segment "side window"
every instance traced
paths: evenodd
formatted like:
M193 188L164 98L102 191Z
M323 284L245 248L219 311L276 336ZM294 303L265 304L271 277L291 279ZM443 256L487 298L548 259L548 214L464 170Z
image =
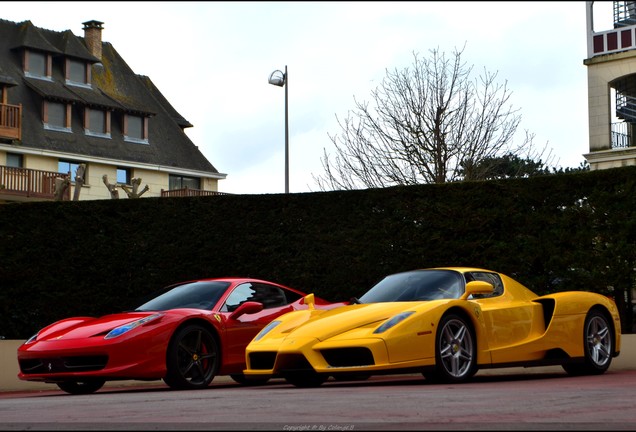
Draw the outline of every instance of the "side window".
M284 306L287 304L287 300L285 294L282 289L272 285L264 284L255 284L254 287L256 291L252 300L262 303L265 309Z
M251 300L255 292L253 288L251 283L245 283L247 284L242 284L235 288L225 301L225 303L221 309L223 311L231 312L235 310L239 305L246 301Z
M493 294L483 295L478 295L474 298L487 298L499 296L503 294L503 284L498 274L493 273L481 272L471 272L466 274L466 282L475 281L482 281L487 282L493 285L494 289Z
M232 312L241 304L246 301L253 301L262 303L265 309L279 307L287 305L288 301L284 291L277 287L272 285L259 283L248 283L237 286L228 297L225 303L221 309L223 311Z

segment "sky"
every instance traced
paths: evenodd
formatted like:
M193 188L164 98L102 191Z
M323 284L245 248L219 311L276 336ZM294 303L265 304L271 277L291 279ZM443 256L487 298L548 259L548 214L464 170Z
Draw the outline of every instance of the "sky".
M337 118L343 119L355 106L354 99L370 101L372 93L389 71L411 67L414 53L427 58L433 48L449 54L464 47L462 59L477 71L497 72L497 82L506 83L512 94L509 102L522 115L515 140L522 140L525 131L534 134L534 146L545 149L553 164L562 167L579 167L588 151L587 71L583 61L587 56L585 1L507 2L396 2L275 2L169 1L27 2L2 1L0 18L16 22L30 20L35 26L56 31L69 30L83 38L83 22L94 20L103 22L102 40L110 43L136 74L148 76L176 110L194 126L185 132L218 171L228 176L219 182L220 192L243 194L285 193L285 88L267 84L272 71L288 69L289 191L295 193L320 191L314 177L325 175L322 160L325 151L332 156L335 150L329 137L341 133ZM595 2L596 23L612 17L610 2Z

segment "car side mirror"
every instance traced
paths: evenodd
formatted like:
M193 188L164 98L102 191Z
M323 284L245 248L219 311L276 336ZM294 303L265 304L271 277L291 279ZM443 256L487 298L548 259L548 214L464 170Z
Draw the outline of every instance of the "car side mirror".
M464 294L459 298L462 300L466 300L470 295L483 294L491 294L494 290L494 286L490 283L483 281L471 281L466 284L466 288Z
M306 295L303 299L303 303L307 305L309 310L314 310L315 308L315 297L313 293Z
M262 303L258 302L250 301L246 301L238 306L237 309L232 312L229 317L231 319L237 319L241 316L245 314L253 314L262 311L264 307Z

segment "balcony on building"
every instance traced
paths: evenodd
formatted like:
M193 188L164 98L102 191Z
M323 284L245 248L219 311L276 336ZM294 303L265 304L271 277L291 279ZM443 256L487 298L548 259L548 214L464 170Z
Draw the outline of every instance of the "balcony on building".
M55 200L55 185L68 177L68 175L57 172L31 169L6 166L0 165L0 202L15 201L51 201ZM62 196L62 200L70 200L70 188L67 188L64 195Z
M4 103L0 103L0 139L5 140L21 140L21 133L22 105L13 105Z

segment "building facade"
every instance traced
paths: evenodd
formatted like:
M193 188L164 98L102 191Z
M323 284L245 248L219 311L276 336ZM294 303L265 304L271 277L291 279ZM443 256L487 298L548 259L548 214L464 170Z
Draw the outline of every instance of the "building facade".
M30 21L16 23L0 19L0 202L63 199L99 199L219 194L218 182L226 177L207 160L184 131L192 125L175 110L148 77L135 74L110 43L102 41L103 23L98 21L84 21L84 37L77 37L69 30L58 32L35 27Z
M586 1L587 57L583 62L587 67L588 85L589 153L584 155L592 170L618 167L636 164L636 145L634 137L636 118L636 1L611 1L611 10L606 7L610 2L602 2ZM608 21L610 17L604 15L612 13L613 26L609 29L596 28L599 22ZM604 4L604 9L596 8Z

